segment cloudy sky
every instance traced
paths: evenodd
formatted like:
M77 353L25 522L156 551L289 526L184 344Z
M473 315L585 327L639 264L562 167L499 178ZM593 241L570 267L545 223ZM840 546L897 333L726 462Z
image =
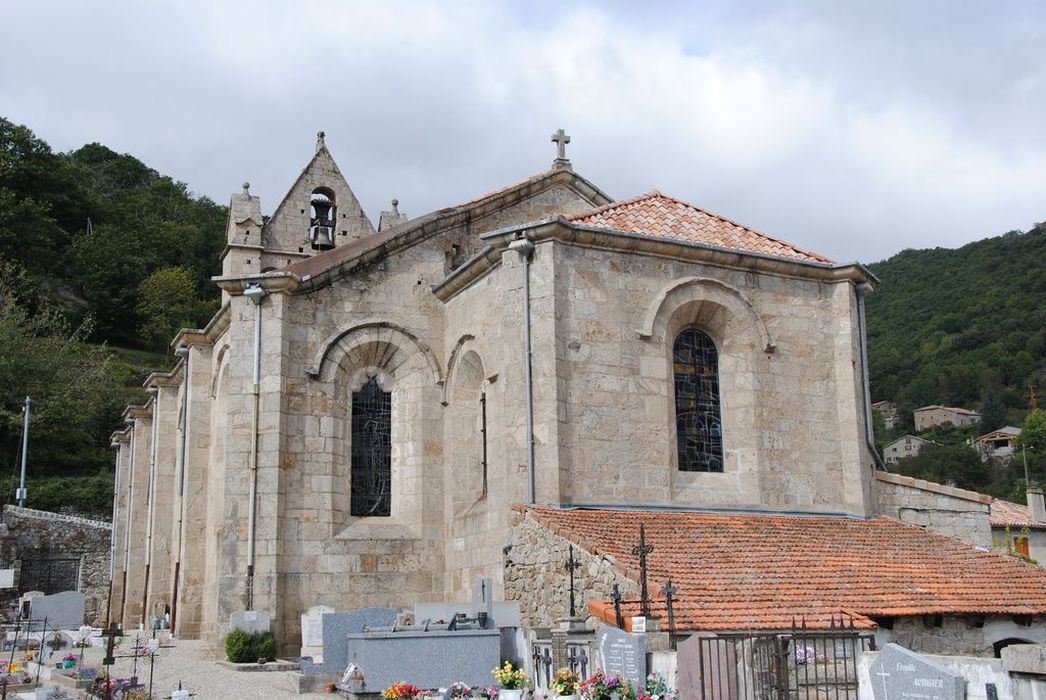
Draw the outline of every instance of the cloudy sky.
M0 5L0 115L29 126L59 151L96 141L139 158L223 204L245 179L270 213L312 153L316 130L326 130L328 145L373 221L393 196L410 216L459 202L546 169L554 155L550 132L563 126L573 138L568 151L576 170L619 199L655 188L841 260L876 261L907 247L954 246L1046 219L1046 2L878 0L874 2L588 2L381 2L256 0L189 2L7 0Z

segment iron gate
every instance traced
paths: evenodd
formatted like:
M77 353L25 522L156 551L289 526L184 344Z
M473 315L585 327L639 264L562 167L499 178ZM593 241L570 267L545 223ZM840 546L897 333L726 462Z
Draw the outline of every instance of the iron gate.
M679 673L689 675L701 700L806 700L831 698L854 699L858 697L857 658L861 651L874 650L874 637L871 633L850 628L835 628L827 630L811 630L804 627L795 627L788 633L736 633L705 637L692 637L678 646L690 647L680 658ZM683 655L688 661L692 668L684 668Z
M49 595L56 593L70 590L74 591L79 590L79 577L81 557L73 558L54 558L22 559L19 577L19 590L23 592L37 590Z

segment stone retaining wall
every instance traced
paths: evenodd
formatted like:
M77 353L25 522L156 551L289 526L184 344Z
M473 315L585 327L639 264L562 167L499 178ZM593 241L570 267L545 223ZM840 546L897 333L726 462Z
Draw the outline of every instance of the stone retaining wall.
M79 559L79 571L77 587L86 597L85 619L88 624L101 625L105 622L109 579L110 535L111 527L109 523L68 515L6 505L3 509L2 517L3 529L7 532L0 540L3 559L10 564L23 569L29 561L43 559ZM16 590L20 593L25 592L20 585Z

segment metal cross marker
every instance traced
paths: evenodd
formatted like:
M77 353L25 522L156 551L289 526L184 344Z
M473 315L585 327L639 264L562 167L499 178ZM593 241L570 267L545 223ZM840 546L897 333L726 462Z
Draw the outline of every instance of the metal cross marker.
M569 617L576 618L575 593L575 588L574 571L580 567L580 562L574 559L573 552L573 547L569 545L568 553L568 557L566 565L569 575Z
M617 627L623 630L624 628L624 623L621 608L621 604L622 596L617 583L613 584L612 592L610 596L614 606Z
M112 697L112 691L110 675L110 668L115 662L114 650L117 637L124 637L124 632L116 621L112 621L108 627L101 632L101 636L106 638L106 651L102 663L105 668L105 698L108 700Z
M570 136L566 134L564 130L561 128L552 134L551 141L557 143L557 156L556 160L563 161L567 160L565 148L566 148L566 144L570 143Z
M650 617L651 615L649 600L647 580L647 555L654 551L654 546L646 544L645 537L645 526L641 522L640 529L640 537L639 544L633 547L632 554L639 557L641 584L641 611L643 616Z
M671 578L669 578L664 586L661 590L665 597L668 620L668 630L670 633L674 632L674 608L673 597L676 591L672 584Z

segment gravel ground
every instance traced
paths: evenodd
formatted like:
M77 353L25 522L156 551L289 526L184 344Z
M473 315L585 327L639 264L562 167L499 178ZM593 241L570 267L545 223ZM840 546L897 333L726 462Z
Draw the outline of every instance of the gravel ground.
M289 674L282 672L238 672L219 666L217 661L222 660L214 648L194 640L173 640L172 647L157 654L153 672L153 693L155 698L165 698L182 683L183 687L192 691L196 700L243 700L264 699L330 700L337 696L326 694L298 694L291 689ZM132 672L132 659L118 659L111 671L112 677L129 677ZM99 667L105 649L95 647L86 650L85 663ZM138 675L140 682L147 685L149 680L149 662L138 660ZM69 650L62 650L55 655L57 660Z

